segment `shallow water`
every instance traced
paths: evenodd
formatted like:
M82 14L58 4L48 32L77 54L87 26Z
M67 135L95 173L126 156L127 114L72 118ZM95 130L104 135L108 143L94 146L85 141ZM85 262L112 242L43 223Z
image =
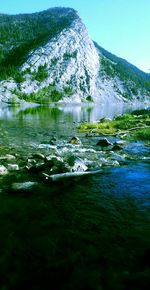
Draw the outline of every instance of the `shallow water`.
M54 184L40 180L36 175L22 174L17 173L1 178L0 183L1 188L0 195L0 218L1 240L0 281L1 289L40 289L51 289L52 285L55 285L54 289L115 289L130 289L134 290L149 289L150 259L150 228L149 224L150 210L150 180L149 147L145 146L143 142L134 142L126 145L123 154L128 155L125 161L120 162L120 166L108 166L103 168L103 174L81 178L76 178L72 180ZM83 146L76 149L76 153L89 159L102 157L105 152L99 152L95 145L98 138L85 138L84 134L79 134L76 129L79 122L94 121L104 117L113 117L115 113L115 108L102 110L95 108L74 106L76 107L37 107L22 109L18 107L7 107L1 110L0 123L0 154L20 154L24 160L37 150L45 154L50 152L49 142L53 136L57 137L58 143L57 150L71 150L66 143L72 136L78 135L82 142ZM38 185L28 192L22 193L14 193L11 188L12 183L21 181L38 181ZM131 108L116 108L117 114L131 110ZM120 155L112 158L122 158L121 153L114 153Z

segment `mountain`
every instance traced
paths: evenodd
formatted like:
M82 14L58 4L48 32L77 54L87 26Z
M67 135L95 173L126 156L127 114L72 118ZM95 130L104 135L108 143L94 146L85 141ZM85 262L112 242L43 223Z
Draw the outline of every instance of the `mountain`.
M10 15L0 14L0 100L3 102L18 102L22 100L42 103L62 101L69 102L80 102L84 101L89 102L93 101L100 103L107 100L111 103L119 100L123 101L134 100L138 100L142 101L150 99L150 75L143 72L126 61L108 52L97 44L92 41L85 26L75 10L70 8L53 8L42 12L30 14Z
M116 84L114 80L118 79L123 89L123 93L124 97L128 99L133 98L133 96L136 96L140 98L140 95L145 94L146 94L150 95L150 74L144 72L139 69L125 60L114 55L103 48L101 47L95 42L95 46L97 47L99 54L101 58L101 76L103 76L107 79L112 79L114 82L114 88ZM119 93L119 86L117 90L119 94L121 91Z

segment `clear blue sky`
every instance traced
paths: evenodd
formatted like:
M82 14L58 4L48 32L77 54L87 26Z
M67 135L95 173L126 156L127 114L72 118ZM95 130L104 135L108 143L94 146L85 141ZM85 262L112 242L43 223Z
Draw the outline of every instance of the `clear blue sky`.
M24 0L0 0L0 13L5 13L14 14L41 11L53 7L62 6L75 8L79 13L83 21L86 25L93 40L97 41L102 47L115 54L124 58L141 69L148 72L150 68L150 0Z

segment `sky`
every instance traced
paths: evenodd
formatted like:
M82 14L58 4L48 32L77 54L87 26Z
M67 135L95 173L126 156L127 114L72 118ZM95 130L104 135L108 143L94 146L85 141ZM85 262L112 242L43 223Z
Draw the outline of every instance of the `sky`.
M150 0L24 0L26 1L18 0L0 0L0 13L16 14L21 13L30 13L44 10L53 7L71 7L77 10L87 28L92 39L96 41L101 46L112 53L127 60L142 70L150 73Z

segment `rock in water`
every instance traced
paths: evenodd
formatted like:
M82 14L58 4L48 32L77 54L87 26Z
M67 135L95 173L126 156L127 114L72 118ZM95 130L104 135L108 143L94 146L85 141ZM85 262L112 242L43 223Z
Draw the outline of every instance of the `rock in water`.
M57 141L56 137L52 137L49 142L50 145L56 145L56 141Z
M112 151L118 151L123 149L123 147L118 144L115 144L112 149Z
M9 171L18 171L19 169L19 168L18 164L8 164L7 168L8 168Z
M8 161L13 160L17 159L16 158L15 156L10 154L6 154L6 156L5 156Z
M75 137L72 137L70 141L68 143L72 144L73 145L81 145L81 141L78 137L74 136Z
M8 172L7 168L5 166L1 165L0 166L0 175L6 175Z
M10 154L6 154L6 155L0 157L0 160L4 160L11 161L15 160L17 158L15 156Z
M72 171L75 172L83 172L87 170L88 168L85 164L85 163L82 159L78 158L76 158L74 162L74 164L72 168Z
M98 146L105 147L112 146L112 143L109 142L107 138L103 138L105 139L100 139L97 143L96 145Z
M35 182L27 181L28 182L18 183L13 183L12 186L12 190L17 191L26 191L30 190L38 184L39 183Z
M34 153L32 157L36 159L42 159L42 161L45 157L44 154L40 153L35 153L35 155Z

